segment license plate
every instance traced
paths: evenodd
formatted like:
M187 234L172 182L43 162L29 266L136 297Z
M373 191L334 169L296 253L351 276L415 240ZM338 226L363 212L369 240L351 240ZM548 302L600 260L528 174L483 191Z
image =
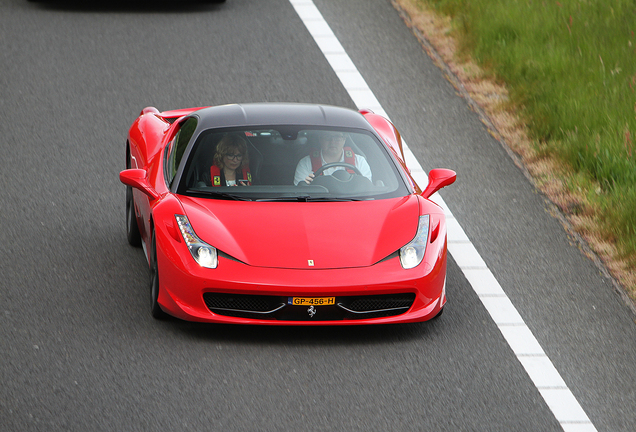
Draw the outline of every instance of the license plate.
M320 306L335 305L335 297L288 297L288 304L292 305L303 306Z

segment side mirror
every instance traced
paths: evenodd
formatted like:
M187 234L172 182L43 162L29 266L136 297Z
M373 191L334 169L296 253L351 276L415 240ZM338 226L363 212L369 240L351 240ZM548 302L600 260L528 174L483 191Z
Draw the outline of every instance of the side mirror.
M428 198L436 192L446 186L450 185L455 182L456 178L456 172L448 169L434 169L429 172L428 179L428 184L424 191L420 194L425 198Z
M154 200L160 197L156 191L150 184L147 179L147 174L145 170L141 169L129 169L127 170L121 171L119 177L121 182L126 185L134 188L139 190Z

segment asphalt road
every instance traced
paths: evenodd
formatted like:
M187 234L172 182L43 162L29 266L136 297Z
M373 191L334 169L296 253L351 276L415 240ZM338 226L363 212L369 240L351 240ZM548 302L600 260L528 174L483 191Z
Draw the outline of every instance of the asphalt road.
M141 251L127 246L124 227L124 188L116 176L124 166L124 142L128 126L144 106L153 105L161 110L236 102L285 100L355 107L288 0L229 0L221 6L195 2L122 2L48 1L0 0L0 212L3 227L0 231L0 429L10 431L242 430L555 431L562 429L454 261L448 261L448 306L442 319L424 324L346 328L279 328L237 327L154 321L149 314L146 264ZM595 426L600 431L636 431L636 317L616 293L612 285L549 212L547 204L425 53L388 0L316 0L317 6L424 168L447 167L458 171L458 183L442 191L444 199Z

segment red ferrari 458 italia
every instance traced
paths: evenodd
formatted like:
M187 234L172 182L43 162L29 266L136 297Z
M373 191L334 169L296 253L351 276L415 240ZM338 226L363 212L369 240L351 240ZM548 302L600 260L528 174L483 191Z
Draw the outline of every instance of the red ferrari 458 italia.
M446 301L445 290L447 253L445 216L441 208L428 199L434 192L454 182L457 174L447 169L431 170L427 187L422 192L405 166L400 134L388 120L371 112L308 104L261 103L228 105L161 112L152 107L145 108L131 126L126 144L126 169L119 174L126 187L126 221L128 242L144 249L150 268L150 305L153 318L171 316L190 321L222 323L274 325L360 325L426 321L441 314Z

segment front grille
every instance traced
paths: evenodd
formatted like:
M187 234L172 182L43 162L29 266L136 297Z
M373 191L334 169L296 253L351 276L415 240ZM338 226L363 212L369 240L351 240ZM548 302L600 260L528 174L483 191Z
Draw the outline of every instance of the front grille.
M367 296L351 297L352 300L349 303L348 308L354 311L359 312L378 310L410 307L414 301L415 295L408 293L407 294Z
M364 319L395 316L406 312L412 305L416 294L408 293L362 296L344 296L336 297L336 304L329 306L315 306L315 315L311 316L307 306L296 306L288 304L288 297L282 296L276 296L212 293L204 293L203 298L209 310L215 314L236 317L289 321L330 321Z
M281 297L275 296L251 295L242 295L215 293L206 293L202 296L208 308L213 312L217 309L247 311L260 313L273 311L281 305Z

